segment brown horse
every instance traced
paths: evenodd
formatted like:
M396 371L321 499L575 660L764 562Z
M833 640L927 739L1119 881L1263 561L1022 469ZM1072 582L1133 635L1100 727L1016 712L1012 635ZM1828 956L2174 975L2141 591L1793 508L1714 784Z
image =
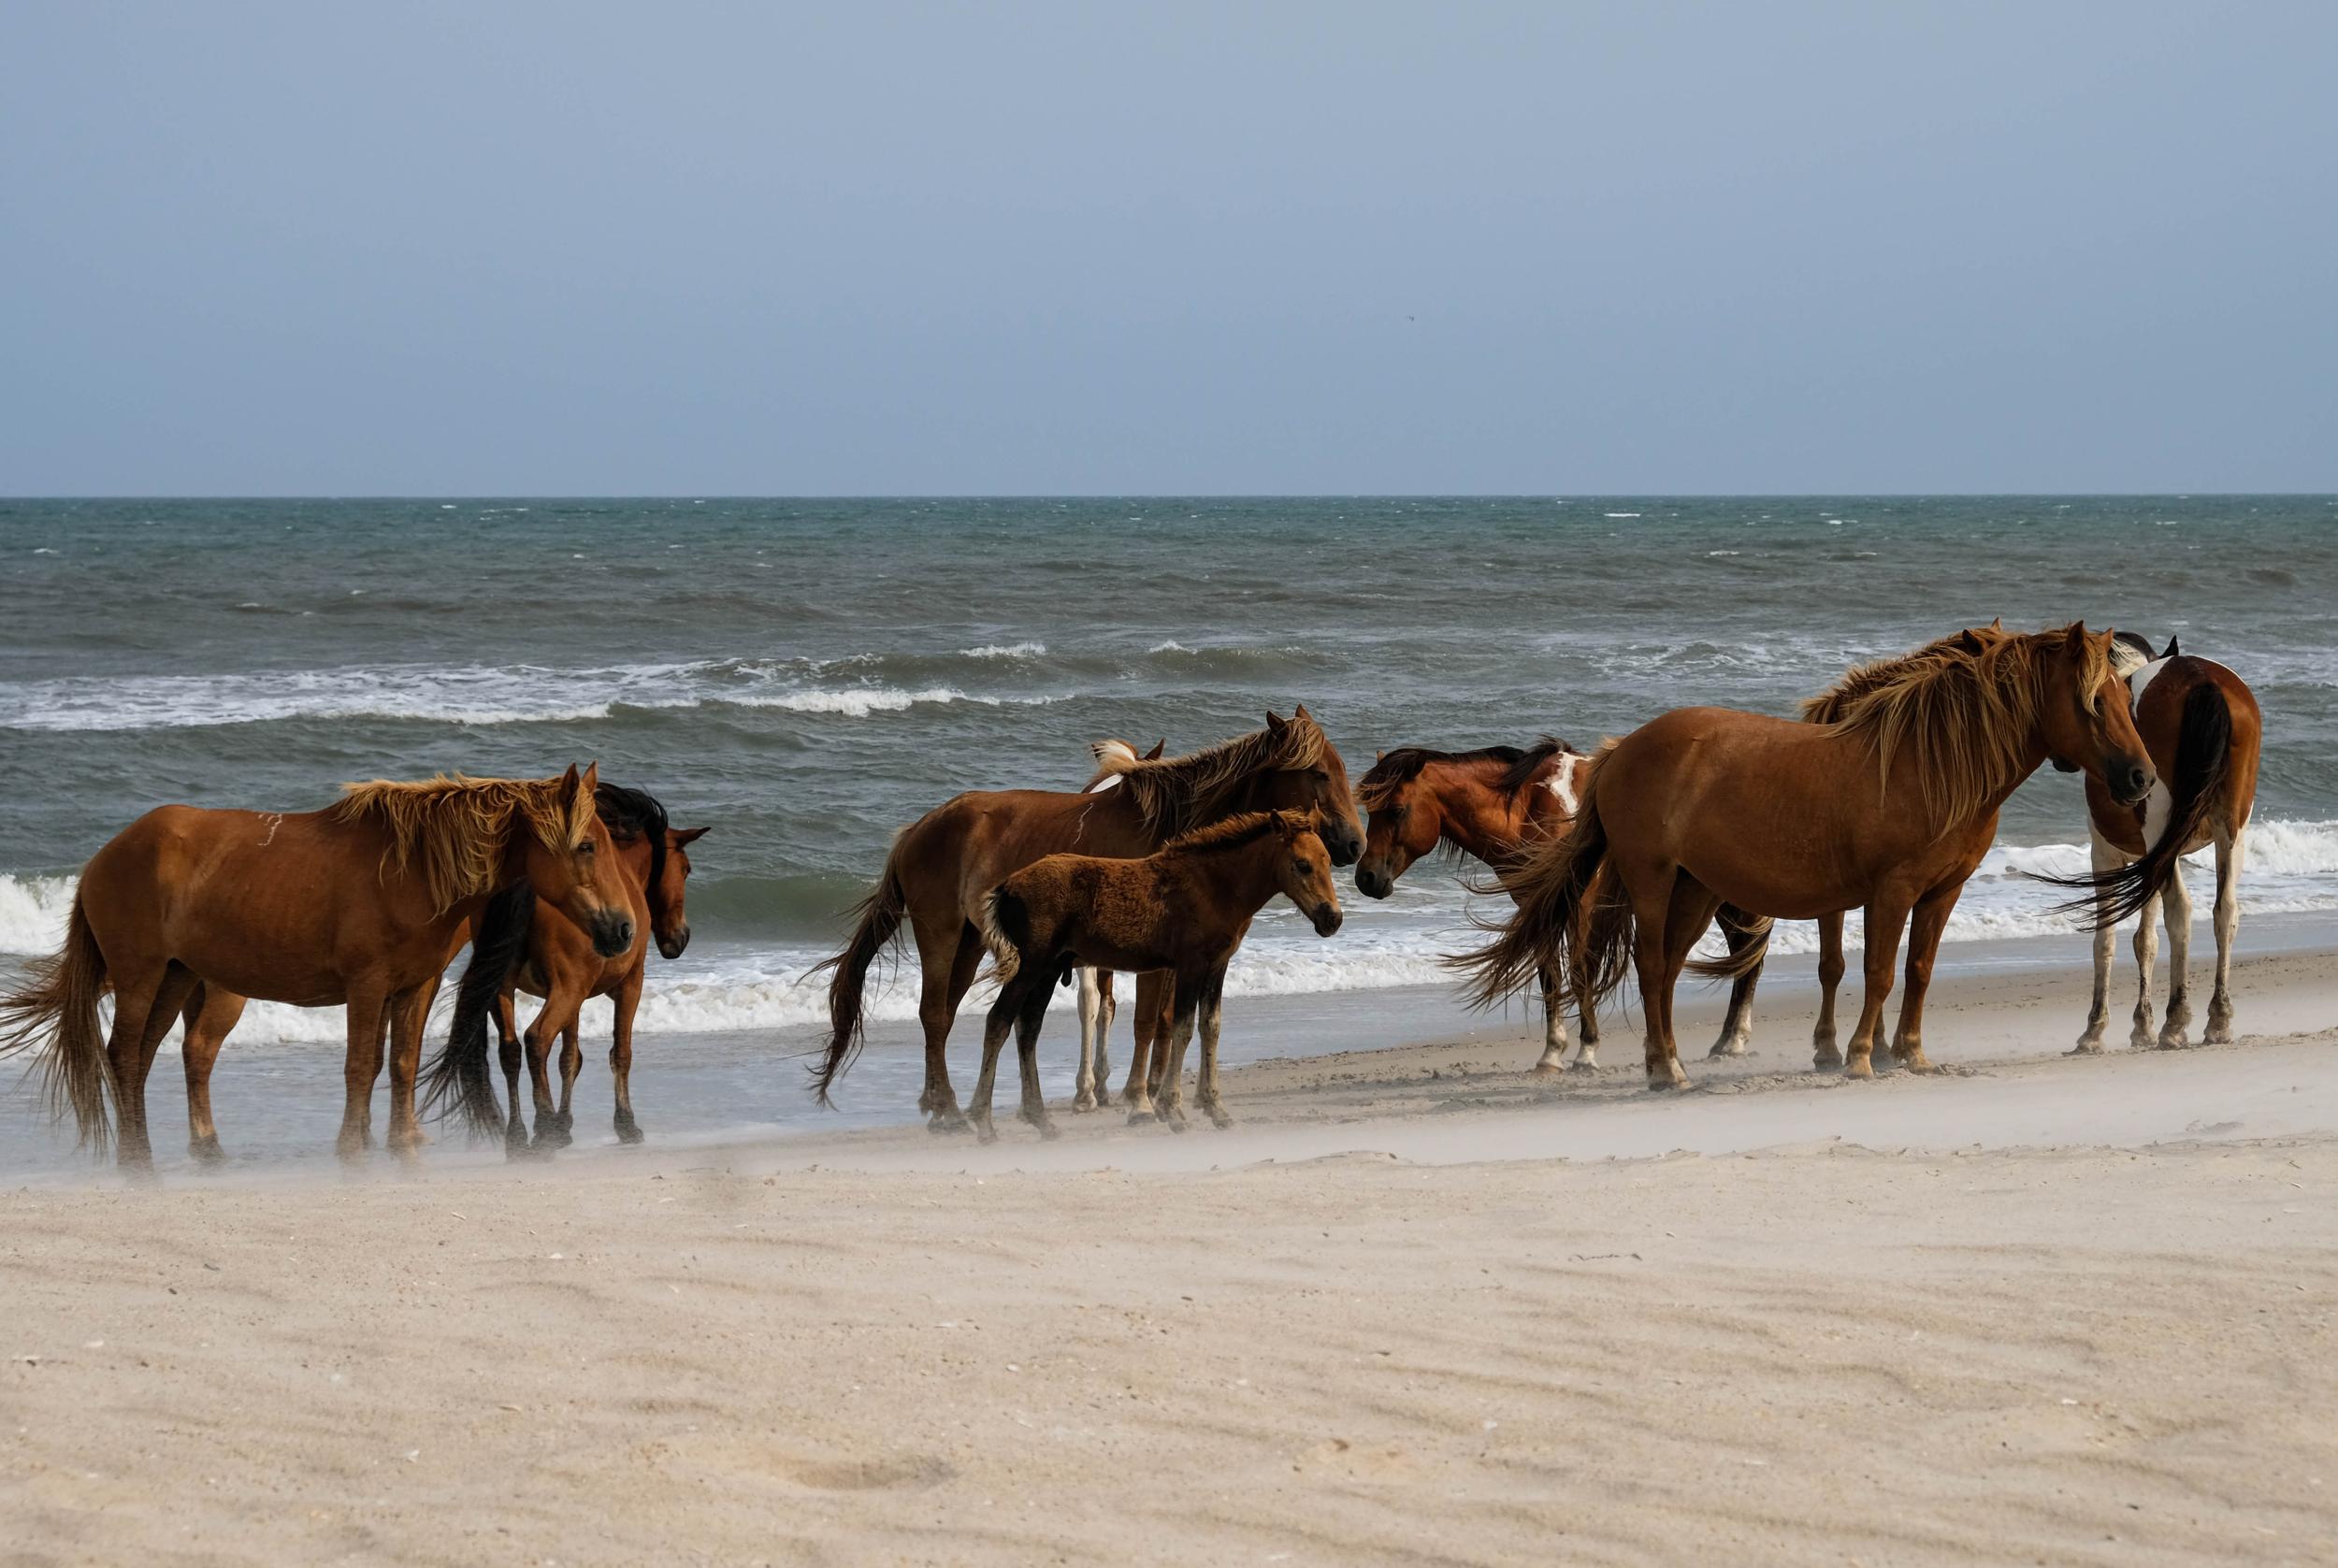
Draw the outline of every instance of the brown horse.
M834 971L830 990L830 1037L822 1060L813 1071L815 1089L822 1102L862 1043L863 986L868 970L908 924L916 940L922 974L919 1014L926 1046L926 1085L919 1102L936 1131L967 1127L948 1075L945 1047L959 1004L974 980L984 951L975 923L981 902L1006 876L1050 853L1076 852L1116 858L1141 858L1180 835L1247 812L1276 809L1318 810L1324 818L1321 833L1335 864L1351 865L1361 850L1362 835L1342 759L1304 706L1289 722L1269 712L1265 728L1182 757L1124 763L1119 786L1091 793L1025 790L969 793L956 797L904 829L896 839L875 889L856 912L855 928L844 949L820 967Z
M1604 748L1593 767L1574 831L1507 877L1519 907L1491 944L1454 962L1476 975L1475 1000L1486 1006L1560 962L1597 998L1620 985L1627 962L1638 970L1647 1028L1645 1057L1652 1088L1683 1086L1671 1028L1671 993L1690 950L1722 901L1774 917L1813 918L1861 906L1866 914L1865 996L1845 1073L1867 1078L1903 930L1912 918L1905 997L1892 1051L1902 1067L1926 1072L1921 1011L1941 934L1962 886L1990 847L2001 801L2049 757L2101 778L2117 800L2141 802L2155 777L2110 658L2111 637L2076 625L2037 634L1948 639L1898 660L1854 673L1861 687L1832 723L1807 723L1720 709L1676 709ZM1876 779L1875 791L1846 785L1864 775Z
M706 829L672 834L657 801L643 793L600 783L595 789L597 813L607 830L628 885L636 935L629 953L637 957L644 951L642 932L652 934L668 958L678 957L689 937L682 912L681 880L689 874L686 857L677 874L670 858L656 853L648 833L654 830L671 842L691 842ZM182 1058L187 1085L191 1154L200 1162L215 1163L224 1159L210 1107L209 1081L219 1055L245 1010L248 999L212 985L198 984L185 1004ZM565 917L514 928L527 937L527 964L548 964L563 969L621 965L625 958L603 959L592 951L590 936ZM519 1052L512 1042L508 985L498 1003L510 1072ZM426 1072L423 1099L426 1110L440 1095L437 1064ZM472 941L474 922L468 922L455 933L447 961ZM622 1070L619 1074L620 1136L630 1118ZM620 1004L619 1036L629 1042L630 1011ZM575 1070L564 1056L563 1112ZM421 1007L426 1017L438 985L434 980ZM639 888L652 889L644 899ZM648 826L653 812L657 827Z
M1195 1103L1220 1128L1231 1125L1219 1092L1217 1056L1225 970L1259 910L1279 893L1309 918L1320 937L1335 934L1343 920L1331 876L1332 859L1312 810L1242 813L1176 839L1142 860L1057 853L1012 874L981 902L976 925L994 959L1002 988L987 1018L982 1066L970 1115L985 1142L994 1138L990 1110L997 1060L1009 1028L1017 1029L1021 1072L1021 1119L1054 1136L1040 1089L1035 1045L1051 991L1078 965L1173 976L1175 1005L1157 1115L1178 1131L1185 1129L1180 1070L1198 1014L1203 1046Z
M148 813L97 852L80 878L63 950L38 966L30 984L0 1002L0 1055L46 1040L41 1058L52 1107L74 1112L82 1139L103 1147L111 1136L109 1100L121 1116L120 1158L126 1167L152 1163L143 1091L156 1048L197 984L296 1005L346 1007L348 1048L340 1153L352 1158L370 1144L370 1095L391 1034L391 1147L408 1153L425 1142L412 1097L426 1013L455 938L499 890L524 879L613 953L632 942L633 921L613 895L613 845L593 812L595 770L536 781L440 778L426 782L351 784L339 803L316 813L281 813L168 806ZM109 985L116 1000L109 1040L100 1032L98 1002Z
M2181 875L2180 857L2213 842L2217 862L2214 918L2217 955L2204 1043L2224 1043L2233 1039L2229 971L2238 926L2237 885L2259 764L2261 716L2256 699L2243 679L2217 662L2183 655L2173 640L2154 658L2146 643L2119 661L2131 697L2135 724L2160 779L2141 809L2120 805L2090 777L2086 787L2093 875L2073 881L2095 895L2094 989L2087 1023L2073 1054L2100 1053L2105 1032L2115 921L2132 913L2140 916L2134 942L2140 985L2129 1036L2131 1046L2183 1047L2191 1020L2187 978L2191 904ZM2154 1034L2152 987L2157 907L2163 898L2170 949L2170 991L2164 1025Z
M1445 846L1477 859L1496 871L1518 865L1535 843L1563 838L1571 827L1584 773L1592 760L1551 736L1526 749L1497 745L1460 753L1405 746L1383 753L1357 784L1359 798L1368 814L1364 852L1356 868L1355 884L1369 898L1386 899L1407 869ZM1568 1044L1562 974L1551 970L1537 976L1546 1019L1544 1050L1533 1071L1540 1076L1563 1072ZM1712 1055L1743 1055L1751 1026L1751 1002L1758 970L1736 974L1728 1012ZM1725 905L1719 917L1734 956L1767 932L1767 924ZM1595 1072L1599 1035L1595 1010L1586 998L1576 998L1582 1040L1574 1067Z
M1117 1009L1113 971L1082 965L1077 971L1077 1005L1080 1027L1080 1057L1075 1076L1075 1110L1090 1111L1101 1108L1103 1086L1109 1076L1108 1036ZM1128 741L1110 738L1091 743L1090 752L1098 766L1082 792L1091 793L1117 787L1128 761L1158 761L1165 749L1165 738L1142 755Z

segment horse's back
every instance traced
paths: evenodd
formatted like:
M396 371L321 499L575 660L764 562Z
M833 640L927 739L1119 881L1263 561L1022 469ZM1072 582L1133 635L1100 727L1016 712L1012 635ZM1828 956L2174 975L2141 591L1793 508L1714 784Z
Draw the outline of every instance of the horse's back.
M1052 854L1089 849L1115 858L1142 854L1147 846L1133 839L1130 813L1119 789L1099 794L1019 789L965 792L941 804L903 831L895 848L893 866L915 900L919 892L953 899L972 917L980 899L1010 876Z

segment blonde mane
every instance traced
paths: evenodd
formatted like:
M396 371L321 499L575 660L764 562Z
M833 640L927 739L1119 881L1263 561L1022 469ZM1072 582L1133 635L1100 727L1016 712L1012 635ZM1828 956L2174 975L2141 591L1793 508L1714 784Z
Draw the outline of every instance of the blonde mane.
M1834 687L1800 704L1804 722L1831 725L1869 739L1877 755L1880 781L1887 787L1893 763L1904 749L1912 758L1926 805L1949 824L1968 820L2018 779L2041 712L2044 662L2067 638L2068 626L2031 634L2010 634L1995 624L1941 639L1904 656L1855 667ZM2098 711L2100 689L2111 674L2107 634L2085 637L2078 681L2080 704L2089 714Z
M1148 761L1100 754L1097 760L1104 773L1118 773L1146 828L1166 840L1175 838L1216 818L1244 782L1263 771L1306 770L1320 764L1329 748L1328 739L1314 719L1303 712L1284 725L1247 734L1183 756Z
M588 832L597 812L594 794L570 785L565 778L540 780L480 779L458 774L416 782L375 781L347 784L329 815L340 822L378 821L390 836L381 867L382 878L418 869L433 908L440 913L464 899L492 892L515 816L524 821L548 848L562 853Z

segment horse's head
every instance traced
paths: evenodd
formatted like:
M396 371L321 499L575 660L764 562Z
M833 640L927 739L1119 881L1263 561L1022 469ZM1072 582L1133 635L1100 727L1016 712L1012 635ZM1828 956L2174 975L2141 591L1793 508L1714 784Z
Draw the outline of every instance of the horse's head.
M1329 937L1338 930L1343 919L1332 876L1333 858L1321 830L1321 818L1312 812L1281 811L1274 813L1277 836L1277 867L1279 889L1311 922L1319 936Z
M1278 738L1296 726L1306 726L1321 742L1307 765L1270 770L1264 776L1262 809L1314 812L1321 817L1321 835L1335 866L1353 865L1363 853L1364 837L1343 759L1303 704L1289 722L1270 712L1266 716L1266 730Z
M690 930L686 909L686 885L692 866L686 847L705 834L710 829L703 827L666 830L666 853L657 888L653 891L650 902L653 913L653 933L661 956L670 960L680 958L689 943Z
M2114 663L2112 633L2088 634L2083 622L2073 622L2044 655L2040 688L2040 732L2052 761L2065 771L2081 770L2099 778L2114 799L2126 807L2141 804L2156 781L2156 772L2133 721L2128 689Z
M1369 813L1363 852L1353 875L1358 889L1374 899L1389 898L1396 882L1414 862L1435 851L1445 830L1440 798L1425 778L1425 755L1415 747L1382 754L1360 782L1357 789Z
M612 836L596 811L597 763L581 774L572 764L553 788L558 792L557 809L548 818L568 825L556 842L542 830L526 833L521 871L541 900L556 907L589 935L597 953L611 957L629 950L635 935L629 901L620 890L622 872Z

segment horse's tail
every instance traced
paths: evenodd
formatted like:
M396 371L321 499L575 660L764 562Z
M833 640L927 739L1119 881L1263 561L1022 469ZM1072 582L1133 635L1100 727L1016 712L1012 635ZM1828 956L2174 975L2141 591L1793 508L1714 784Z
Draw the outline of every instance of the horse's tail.
M1725 928L1749 939L1741 945L1732 942L1730 953L1721 958L1693 959L1685 967L1693 973L1714 980L1739 981L1758 971L1764 964L1774 923L1770 916L1753 916L1725 905L1720 917Z
M443 1115L459 1110L468 1132L475 1139L497 1137L505 1131L503 1113L495 1090L488 1052L488 1020L512 974L525 957L537 903L533 887L523 879L493 896L480 916L471 946L471 955L459 982L447 1040L424 1072L424 1110Z
M1021 965L1021 944L1029 936L1029 912L1022 899L1003 885L985 896L978 909L977 932L993 960L996 979L1002 983L1014 979Z
M902 840L897 840L875 888L855 908L853 932L844 950L815 967L811 973L833 971L829 991L830 1038L821 1060L810 1070L817 1102L827 1106L833 1083L857 1057L864 1040L864 987L868 970L897 938L908 905L899 869Z
M2203 681L2186 695L2180 717L2173 775L2161 781L2171 796L2165 826L2142 856L2122 868L2065 878L2040 876L2055 885L2085 889L2081 896L2057 907L2057 912L2079 916L2097 930L2134 915L2163 891L2186 848L2206 830L2229 772L2232 736L2232 713L2224 693L2215 683Z
M79 1142L105 1153L112 1140L111 1101L119 1097L99 1017L99 1003L107 988L107 967L77 892L69 913L65 942L59 951L30 965L26 984L0 1000L0 1057L14 1055L48 1036L39 1058L45 1098L52 1115L61 1120L69 1109L76 1119Z
M1620 985L1630 948L1633 919L1613 877L1600 878L1609 847L1597 799L1599 779L1609 752L1605 748L1590 768L1571 830L1564 838L1543 841L1525 861L1501 874L1501 886L1511 894L1516 905L1507 921L1486 927L1497 932L1494 941L1477 952L1449 957L1445 962L1471 977L1466 998L1474 1007L1488 1007L1552 970L1567 973L1587 1001L1595 1002Z

